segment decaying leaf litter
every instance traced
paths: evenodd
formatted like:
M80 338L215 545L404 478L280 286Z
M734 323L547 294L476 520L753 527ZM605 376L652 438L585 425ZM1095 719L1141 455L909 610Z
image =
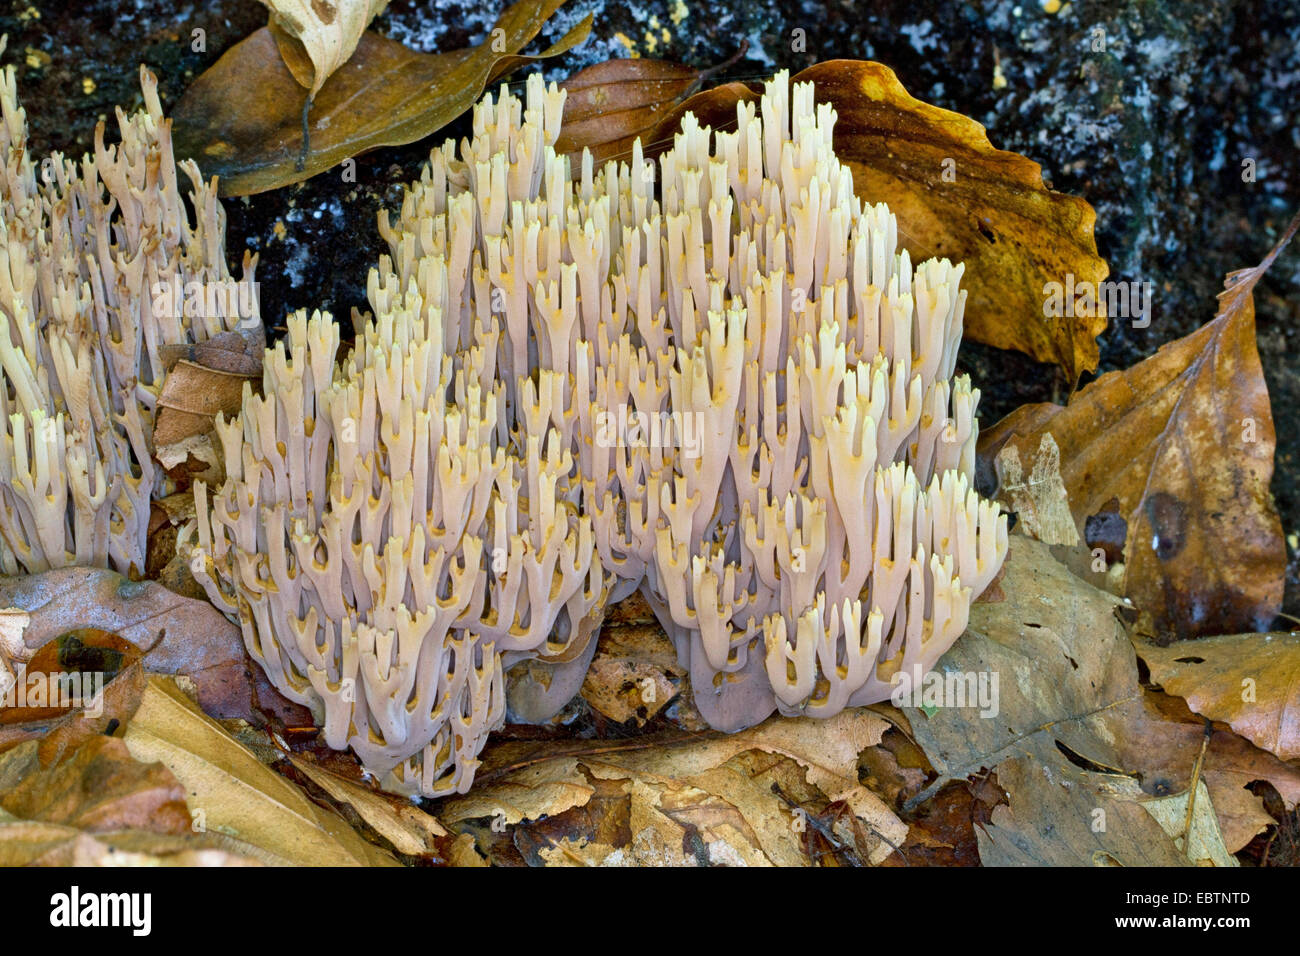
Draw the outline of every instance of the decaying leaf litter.
M481 789L431 805L437 819L381 813L365 784L314 765L315 749L290 757L283 717L260 710L253 667L225 680L249 708L223 728L200 714L202 666L150 662L168 628L148 640L123 624L77 623L107 631L100 645L121 654L113 638L136 644L144 666L179 675L176 683L153 677L122 708L112 743L83 744L42 766L34 744L91 718L74 710L50 726L23 726L3 746L16 796L4 804L18 860L96 860L109 851L182 861L287 860L275 836L301 826L316 858L375 863L388 858L362 846L382 845L407 859L578 864L879 862L907 855L907 816L945 781L996 780L990 813L974 830L982 862L1226 862L1270 819L1244 784L1268 780L1290 811L1295 805L1289 702L1265 691L1263 709L1242 715L1227 690L1179 672L1202 662L1158 656L1159 644L1190 633L1209 605L1236 629L1273 621L1280 530L1266 490L1272 458L1271 420L1254 349L1250 289L1265 265L1236 278L1215 320L1157 364L1123 373L1127 389L1166 393L1177 413L1193 402L1244 410L1258 429L1247 453L1242 512L1262 529L1216 567L1226 581L1211 594L1199 594L1176 559L1202 520L1151 496L1136 499L1105 483L1084 456L1109 439L1051 411L1020 412L990 434L1029 456L1049 434L1057 448L1059 480L1085 537L1087 519L1106 510L1126 518L1131 532L1120 551L1124 575L1096 567L1095 551L1013 537L1007 568L940 669L1005 674L1001 708L1015 717L1005 737L961 711L910 707L854 712L831 724L780 718L738 736L702 735L693 723L684 676L654 644L665 640L640 621L629 652L620 621L601 636L613 660L664 661L632 682L670 695L670 709L635 715L649 730L633 740L568 740L562 724L544 741L501 740L485 751ZM884 169L851 158L872 155L871 135L895 135L925 113L878 64L821 64L818 85L837 91L837 146L854 162L855 180L891 185L873 187L897 204L911 240L944 249L962 242L922 228L933 208L907 199L908 159ZM187 842L167 776L208 781L205 798L219 821L256 791L293 819L266 816L265 829L213 843ZM1011 320L971 334L1058 361L1071 373L1095 366L1095 329L1064 329L1051 346ZM84 767L114 760L123 805L86 808L50 797ZM1115 818L1114 828L1043 838L1032 824L1037 813L1062 813L1062 791ZM865 768L889 764L883 736L897 734L925 755L927 788L882 785ZM67 633L40 598L22 609L31 622L18 629L23 657ZM1045 208L1070 209L1044 225L1048 235L1091 233L1091 209L1045 192ZM612 666L613 690L593 671L583 698L618 715L628 675ZM1241 647L1262 649L1261 671L1286 673L1291 642L1243 634ZM1160 686L1220 725L1210 729L1137 680L1134 647ZM990 264L983 277L993 297L1042 263ZM1145 519L1179 542L1173 554L1142 555L1136 526ZM1179 831L1167 803L1193 794L1200 810L1192 833ZM255 770L266 762L300 781L312 799L303 803L291 784ZM159 714L192 714L176 736L157 734ZM1078 671L1094 676L1106 699L1070 689ZM1103 278L1104 263L1085 248L1079 271ZM1042 680L1025 682L1015 656L1032 658ZM135 831L141 817L158 817L157 841ZM1106 402L1102 379L1074 398ZM1085 583L1080 574L1133 598L1125 602ZM1005 168L990 175L1025 176L1008 153ZM136 674L142 669L130 663L111 683ZM861 784L874 778L891 802ZM1185 480L1243 481L1192 473ZM1194 758L1209 733L1206 760ZM1116 746L1139 738L1149 747Z

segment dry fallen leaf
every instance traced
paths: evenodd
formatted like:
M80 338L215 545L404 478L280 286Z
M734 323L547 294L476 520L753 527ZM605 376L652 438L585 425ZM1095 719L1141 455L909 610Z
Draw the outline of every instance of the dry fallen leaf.
M183 783L195 827L227 837L231 851L281 865L397 865L395 858L359 837L335 812L317 806L291 784L263 764L185 696L170 679L155 676L150 679L138 709L126 727L124 738L127 748L138 761L162 763Z
M1152 682L1160 685L1166 692L1184 698L1194 712L1225 723L1253 743L1285 760L1300 758L1300 634L1258 633L1210 637L1165 647L1135 641L1138 655L1148 664Z
M176 363L166 377L158 403L158 413L154 430L155 456L169 473L183 464L188 477L197 477L208 482L219 482L224 475L224 461L220 444L214 433L214 423L218 413L230 418L240 412L245 384L257 388L256 377L212 369L191 361L183 360Z
M600 741L567 748L565 753L516 740L488 746L475 788L468 795L449 798L440 804L439 817L449 824L483 818L497 831L546 816L567 815L565 833L552 826L544 830L547 852L534 844L532 852L549 863L626 865L630 862L682 865L702 863L808 865L803 836L808 826L808 811L786 800L802 791L819 793L824 801L842 803L865 837L860 856L876 865L906 839L907 828L879 798L858 782L858 755L877 743L888 725L876 715L857 709L826 720L775 718L741 733L680 736L616 742ZM616 846L610 830L599 826L599 818L573 813L598 795L603 782L624 781L634 797L629 824L615 829L629 842ZM684 834L694 841L695 850L683 849Z
M1080 538L1069 508L1069 499L1060 474L1060 452L1050 433L1045 433L1031 460L1029 474L1025 475L1018 448L1013 443L1003 447L996 459L1000 480L1000 495L1017 515L1017 530L1046 543L1072 546L1078 543Z
M1003 777L1007 761L1023 757L1054 781L1073 782L1086 789L1105 776L1110 787L1116 774L1137 778L1148 796L1186 791L1204 741L1204 721L1173 712L1139 685L1133 644L1114 612L1120 601L1073 576L1041 542L1013 534L1005 564L1004 601L973 604L969 630L939 662L936 674L998 676L996 712L985 717L978 708L942 707L927 717L919 708L905 707L914 736L940 777L907 805L918 804L948 781L995 769L1000 783L1010 792L1008 780L1025 781L1027 776ZM1300 772L1234 735L1215 731L1206 750L1201 775L1209 789L1226 845L1236 852L1268 822L1260 800L1245 788L1254 780L1267 780L1278 789L1288 809L1300 798ZM1036 826L1033 807L1054 805L1051 795L1032 796L1040 785L1034 781L1022 803L1012 802L1017 830Z
M1192 791L1143 801L1141 805L1158 823L1188 860L1198 866L1235 867L1240 865L1225 846L1208 790L1204 781L1198 781L1193 803ZM1191 812L1190 832L1186 829L1189 808Z
M564 0L521 0L503 12L486 42L476 47L437 54L421 54L372 32L363 33L353 55L320 87L310 111L310 152L302 158L304 91L285 64L272 33L264 27L231 48L185 92L172 114L176 155L195 159L208 176L219 175L221 195L236 196L257 193L305 180L371 149L414 142L430 135L469 109L490 83L526 63L565 52L584 40L591 28L589 15L538 57L519 55Z
M137 660L127 666L112 680L105 685L101 698L90 708L72 712L50 723L39 740L38 751L41 765L48 767L59 762L93 738L109 734L127 723L138 707L147 685L147 678L141 661Z
M1033 757L1013 757L998 765L998 781L1010 796L1010 805L994 807L989 825L976 827L981 862L986 866L1187 866L1192 865L1144 806L1139 786L1127 777L1086 772L1073 767L1060 768L1038 763Z
M319 767L312 760L296 755L289 755L289 761L332 799L353 809L363 821L401 853L410 856L420 856L436 852L434 838L447 836L447 832L436 819L411 803L409 799L373 790Z
M64 568L24 577L0 579L0 607L16 607L31 615L23 636L25 646L32 652L68 632L90 627L111 633L145 651L146 668L154 673L183 674L194 680L202 707L218 717L248 717L252 712L252 694L245 666L246 655L240 630L207 602L179 596L154 581L134 582L106 569Z
M936 665L934 681L947 675L985 677L989 707L967 699L966 706L943 706L928 715L916 706L904 706L914 737L940 777L929 789L995 767L1007 758L1028 754L1045 764L1063 764L1060 745L1102 767L1120 768L1119 752L1107 724L1125 702L1141 702L1135 661L1129 639L1113 612L1119 600L1078 580L1052 556L1047 545L1020 535L1011 535L1004 565L1003 601L973 603L967 632Z
M547 816L553 816L575 807L585 805L596 790L578 767L578 759L560 755L532 761L487 783L482 774L477 775L476 784L466 795L449 798L440 804L438 815L446 824L453 824L476 818L491 818L498 827ZM505 759L504 751L498 757Z
M158 401L153 437L155 457L186 491L193 480L200 479L214 487L224 478L224 457L213 427L217 413L231 417L240 411L244 383L258 391L266 342L265 330L255 311L253 321L243 323L239 329L221 333L208 340L194 344L163 346L160 351L166 374ZM256 257L246 258L244 276L251 276L256 265Z
M687 677L685 669L680 666L671 642L656 623L607 623L600 633L598 646L581 688L581 695L593 709L616 723L635 721L638 726L644 725L676 697Z
M528 865L597 865L606 859L610 853L630 842L631 799L627 780L609 781L588 777L593 793L584 804L555 815L535 820L513 828L512 832L496 834L487 847L487 855L495 861L503 859L511 850L516 851Z
M209 845L191 835L184 837L147 831L129 830L94 835L64 824L18 820L0 809L0 867L29 866L85 867L94 866L138 866L219 867L262 865L260 860Z
M1274 821L1251 786L1257 781L1265 781L1277 790L1285 808L1295 807L1300 799L1300 769L1284 762L1221 725L1211 726L1206 746L1206 720L1191 713L1181 698L1150 691L1144 695L1142 712L1125 721L1119 743L1122 765L1138 768L1147 793L1180 793L1189 790L1196 760L1205 746L1200 777L1209 789L1224 842L1231 853L1240 850Z
M796 75L791 82L814 82L816 102L830 102L838 114L833 141L838 158L853 170L855 192L867 202L886 201L898 219L900 242L916 261L934 256L967 264L962 286L970 291L964 320L966 337L985 344L1025 352L1037 360L1059 364L1072 379L1099 364L1097 337L1107 326L1105 313L1075 317L1046 315L1044 290L1048 283L1098 283L1106 277L1109 268L1098 255L1094 235L1095 212L1086 201L1047 189L1039 165L1020 155L995 149L976 120L919 101L907 93L890 68L871 61L834 60L817 64ZM734 83L695 95L673 110L644 142L668 142L687 109L716 129L733 128L737 99L758 100L758 96L742 84Z
M271 21L270 26L286 64L298 82L314 97L329 76L350 58L367 26L387 5L388 0L261 0L270 11Z
M1125 592L1138 607L1151 614L1158 632L1165 639L1268 628L1282 603L1286 554L1281 524L1269 490L1276 440L1268 393L1256 345L1252 288L1300 224L1299 215L1261 265L1229 275L1216 318L1194 333L1164 346L1153 356L1126 370L1105 374L1073 396L1067 407L1036 405L1022 407L980 437L985 454L1010 443L1026 455L1050 432L1060 449L1061 471L1078 530L1114 498L1126 523Z
M585 68L559 85L567 91L561 132L555 146L557 152L579 157L584 148L589 149L596 167L609 160L629 161L635 139L639 136L645 141L659 121L675 106L696 90L711 70L699 70L666 61L643 58L628 58L607 61ZM573 169L575 176L580 172L580 163L574 162Z
M0 865L189 865L244 865L255 861L232 851L233 841L221 834L196 832L186 800L186 789L163 764L138 762L118 734L139 705L145 684L142 666L137 660L105 687L101 708L74 712L49 725L39 737L0 752Z
M53 765L28 774L15 787L0 795L0 807L17 818L63 824L93 833L135 829L177 835L191 833L191 819L183 786L161 763L143 763L134 759L121 739L100 735L88 738L71 756Z
M122 669L140 659L141 649L110 632L94 628L83 628L66 632L37 649L17 670L13 696L4 697L5 705L0 711L0 724L21 723L51 720L95 704L96 700Z

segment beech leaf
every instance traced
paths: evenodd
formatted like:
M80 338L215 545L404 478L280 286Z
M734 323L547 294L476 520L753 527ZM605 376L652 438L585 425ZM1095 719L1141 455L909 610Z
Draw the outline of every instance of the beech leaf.
M226 196L249 195L303 181L361 153L381 147L403 145L425 138L465 112L478 100L487 85L524 64L565 52L586 39L593 19L589 15L539 56L518 55L565 0L521 0L504 11L483 45L444 53L424 55L370 31L363 33L352 56L318 89L310 113L310 151L303 157L302 113L307 94L283 59L271 30L264 27L231 48L188 88L172 115L176 155L192 157L209 176L218 175L220 192Z
M1162 686L1166 692L1184 698L1193 712L1227 724L1259 747L1289 761L1300 757L1300 635L1283 633L1249 634L1208 637L1191 644L1181 643L1162 648L1148 643L1135 643L1138 653L1149 667L1152 681Z
M561 132L555 145L557 152L579 156L584 148L590 149L596 166L610 160L629 160L634 142L638 136L643 136L643 147L650 145L645 139L671 109L697 90L706 77L729 63L703 71L667 61L639 58L627 58L607 61L585 68L560 84L567 92ZM573 171L576 177L580 167L575 162Z
M1259 266L1229 275L1216 318L1192 334L1163 346L1155 355L1126 370L1107 373L1075 394L1066 407L1047 404L1022 406L979 438L983 457L991 457L1009 442L1018 447L1022 457L1037 449L1042 435L1050 432L1060 450L1060 470L1079 531L1114 498L1126 523L1124 593L1149 614L1163 639L1268 628L1282 602L1286 556L1281 522L1269 491L1276 439L1267 389L1256 345L1252 288L1300 224L1298 215L1279 243Z
M1004 568L1003 599L972 604L969 630L936 665L937 678L998 676L994 713L975 704L943 706L926 718L914 707L904 707L913 737L939 776L921 793L909 799L904 809L922 804L948 782L994 769L999 784L1011 794L1009 817L994 810L992 827L980 834L980 854L986 865L1020 860L1093 862L1083 850L1098 850L1123 863L1147 853L1151 860L1167 858L1175 848L1131 810L1134 799L1190 789L1200 754L1200 777L1208 787L1226 845L1235 853L1271 821L1248 784L1268 779L1289 809L1300 799L1300 772L1233 733L1212 729L1207 742L1205 721L1190 714L1182 701L1141 687L1132 642L1115 612L1123 602L1071 574L1044 543L1012 534ZM1108 825L1109 834L1092 834L1092 808L1101 807L1112 818L1118 805L1125 828ZM1083 827L1061 825L1064 815L1084 806ZM992 847L985 840L997 827L1006 832ZM1141 782L1141 793L1127 786L1133 780Z
M147 763L158 761L167 767L184 786L190 813L209 831L226 835L237 852L279 864L396 866L395 858L364 840L334 812L317 806L293 785L267 767L194 704L170 680L151 676L138 710L127 725L123 740L134 759Z

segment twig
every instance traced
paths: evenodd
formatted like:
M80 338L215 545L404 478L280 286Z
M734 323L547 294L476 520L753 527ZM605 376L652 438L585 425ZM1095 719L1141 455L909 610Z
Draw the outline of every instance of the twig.
M300 172L305 169L306 161L310 151L309 113L313 103L313 98L310 93L306 96L301 116L302 138L302 147L296 165L296 170Z
M1190 835L1201 769L1212 731L1212 722L1206 718L1201 749L1195 762L1190 787L1190 792L1183 830L1183 853L1190 858Z

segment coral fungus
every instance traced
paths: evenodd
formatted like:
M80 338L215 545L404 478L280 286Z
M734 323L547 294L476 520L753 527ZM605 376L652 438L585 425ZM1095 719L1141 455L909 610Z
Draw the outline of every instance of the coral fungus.
M484 738L506 716L503 669L526 657L542 662L549 677L512 705L533 718L560 709L586 671L604 605L641 589L689 668L697 707L716 728L734 731L780 712L821 716L888 697L894 674L931 666L965 628L970 601L992 580L1006 552L1006 519L971 489L978 394L955 368L965 302L961 266L935 259L913 267L885 205L863 205L831 145L835 112L780 73L756 107L740 103L733 132L711 132L687 115L671 149L654 164L636 146L630 162L571 167L554 149L565 95L532 76L522 101L505 90L475 107L472 139L437 147L394 222L380 218L390 251L369 278L372 315L337 367L338 328L325 316L298 314L266 362L262 398L246 390L241 416L220 427L228 479L212 493L197 485L199 578L216 604L241 622L249 649L281 690L314 709L332 746L351 746L391 787L433 795L468 789Z
M225 263L224 216L213 184L205 183L192 161L180 164L191 185L192 219L182 196L170 136L152 75L140 70L146 110L129 117L119 109L120 146L105 145L103 123L96 129L94 154L78 164L55 154L37 165L28 144L26 117L16 98L15 70L11 65L0 78L0 347L0 571L33 573L77 563L143 571L151 497L169 491L168 478L153 458L152 433L168 347L192 344L238 328L243 320L260 330L255 298L244 295L242 312L230 297L213 298L216 308L187 308L168 293L177 288L235 287ZM251 284L253 260L245 258L243 283Z

